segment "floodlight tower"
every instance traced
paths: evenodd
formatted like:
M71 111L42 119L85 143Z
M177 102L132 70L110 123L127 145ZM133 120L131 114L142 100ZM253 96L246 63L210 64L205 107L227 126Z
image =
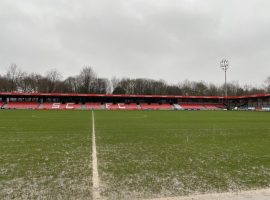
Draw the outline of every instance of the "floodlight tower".
M225 72L225 97L227 97L227 77L226 73L229 67L229 61L227 59L223 59L222 61L221 59L220 65L221 69Z

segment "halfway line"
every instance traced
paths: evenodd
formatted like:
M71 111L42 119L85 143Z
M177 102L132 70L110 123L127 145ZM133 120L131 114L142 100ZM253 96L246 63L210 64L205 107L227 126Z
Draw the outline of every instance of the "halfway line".
M93 200L99 200L101 199L99 189L99 177L97 163L96 143L95 128L95 122L94 113L92 110L92 172L93 178L92 176L93 182Z

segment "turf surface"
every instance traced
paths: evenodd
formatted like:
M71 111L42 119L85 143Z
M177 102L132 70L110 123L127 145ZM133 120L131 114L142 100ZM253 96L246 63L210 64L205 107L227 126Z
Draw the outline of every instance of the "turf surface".
M95 115L97 154L102 197L106 199L126 199L184 195L196 193L219 192L270 187L270 112L192 111L94 111ZM92 192L91 155L91 111L42 111L0 110L0 199L91 199Z
M101 181L103 183L102 194L110 199L122 199L185 195L195 193L220 192L253 188L270 187L270 113L252 112L185 111L179 112L154 111L131 112L113 112L100 111L95 113L96 122L97 148Z
M0 110L0 199L87 199L91 198L91 138L91 113L79 111L44 111Z

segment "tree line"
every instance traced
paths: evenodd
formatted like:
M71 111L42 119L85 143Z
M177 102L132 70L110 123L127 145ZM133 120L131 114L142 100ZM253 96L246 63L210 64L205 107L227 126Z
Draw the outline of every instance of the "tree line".
M55 69L50 70L43 75L36 73L28 73L21 70L16 64L13 64L8 67L6 74L0 75L0 92L28 92L51 93L83 93L106 94L119 94L168 95L192 95L201 96L208 95L206 96L224 95L224 85L216 85L212 83L207 83L203 81L184 81L177 84L169 84L163 80L157 80L142 78L117 78L115 77L110 80L107 78L102 78L98 77L94 70L90 66L83 67L78 75L71 76L64 79L61 73ZM268 76L261 87L251 86L249 85L241 86L236 82L231 82L227 84L228 95L243 95L265 93L270 93L270 76Z

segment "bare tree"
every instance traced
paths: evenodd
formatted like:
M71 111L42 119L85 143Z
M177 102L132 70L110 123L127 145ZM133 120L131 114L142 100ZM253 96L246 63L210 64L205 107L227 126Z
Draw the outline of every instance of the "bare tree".
M219 87L213 84L209 84L208 87L206 94L206 95L211 96L223 95L222 94L222 93Z
M265 86L265 89L267 93L270 93L270 76L268 76L264 82Z
M93 92L93 83L97 77L96 73L94 71L91 67L84 67L81 71L78 77L79 79L79 91L82 93L89 93Z
M15 64L11 64L8 69L6 75L7 78L10 83L10 86L9 91L15 92L18 91L19 87L18 89L21 80L22 80L24 74L20 68Z
M52 92L57 92L58 86L58 85L60 82L62 78L62 76L60 72L56 69L53 69L49 71L46 74L46 78L48 82L47 81L48 86L47 88L47 92L51 93Z
M113 94L126 94L126 93L125 89L120 86L117 86L115 89L114 87Z
M201 81L184 81L177 84L169 84L162 80L157 80L142 78L133 79L129 78L120 78L113 77L110 82L107 78L99 78L91 67L85 67L80 71L79 75L71 76L62 81L62 75L55 69L48 71L45 76L35 73L27 74L29 73L24 72L15 64L11 64L5 74L0 76L0 92L57 92L84 93L89 93L106 94L110 93L117 94L138 94L161 95L218 95L224 95L224 85L219 86ZM247 85L241 86L235 81L227 84L228 94L231 95L240 95L260 93L270 93L270 76L268 76L262 87L256 87Z
M1 76L0 74L0 91L3 92L9 92L11 87L12 87L11 84L11 83L7 78L6 76Z
M107 94L110 87L110 85L109 87L110 83L108 79L104 78L96 78L92 83L92 92L98 94Z
M21 90L24 92L33 92L37 91L35 89L35 84L36 84L31 76L32 75L25 74L22 79L20 85Z
M76 93L79 92L79 84L78 77L69 77L65 80L64 81L64 82L67 88L67 91L66 92Z

